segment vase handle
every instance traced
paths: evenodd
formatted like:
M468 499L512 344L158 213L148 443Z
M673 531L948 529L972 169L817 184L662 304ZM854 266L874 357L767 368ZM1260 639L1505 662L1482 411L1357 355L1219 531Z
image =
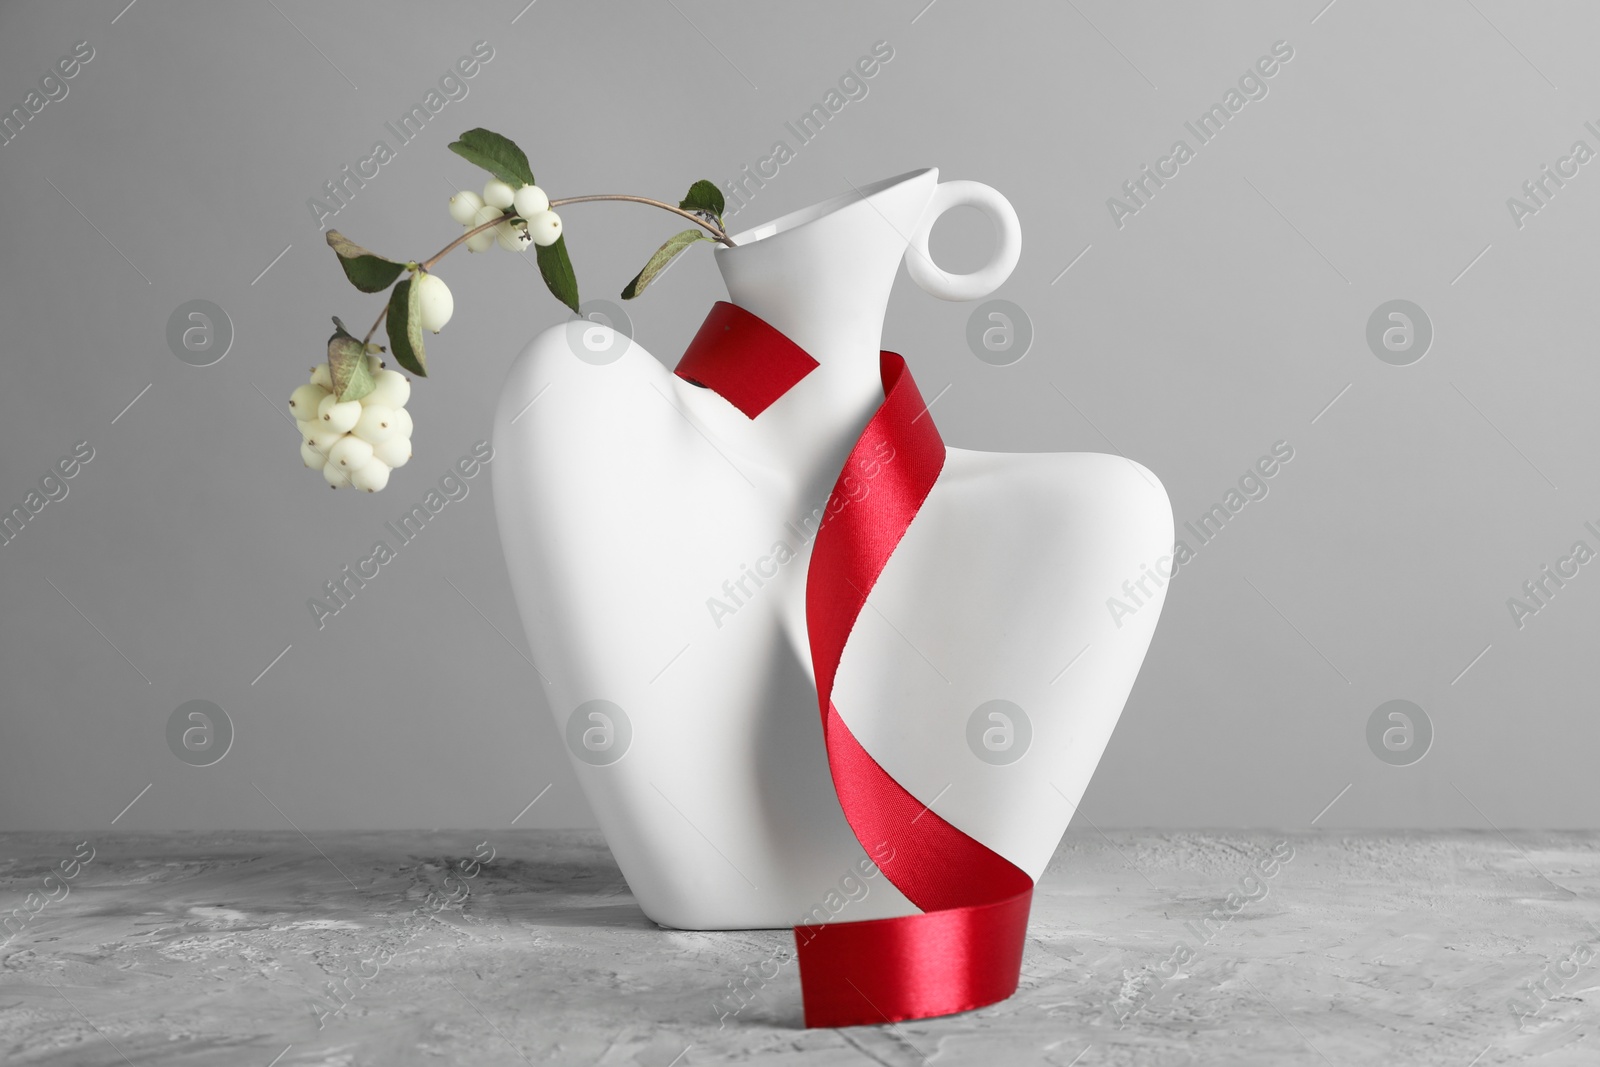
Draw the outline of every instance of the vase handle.
M912 237L906 263L909 275L925 291L941 299L956 301L979 299L995 291L1007 280L1019 260L1021 247L1020 221L1012 205L1000 192L980 182L958 180L941 183L937 186L916 232ZM932 262L928 249L929 234L940 216L946 211L957 206L976 206L990 218L997 234L997 247L989 263L978 270L967 274L950 274Z

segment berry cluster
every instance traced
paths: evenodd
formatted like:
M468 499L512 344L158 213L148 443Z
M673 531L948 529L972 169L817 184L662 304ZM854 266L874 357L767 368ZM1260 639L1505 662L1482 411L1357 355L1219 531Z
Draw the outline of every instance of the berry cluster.
M549 198L539 186L529 184L514 189L508 182L495 178L486 183L482 196L463 189L449 200L450 216L468 230L499 219L506 221L467 238L466 245L470 252L487 251L495 242L508 251L524 252L530 244L549 246L562 235L561 218L549 208Z
M666 239L620 294L633 300L687 248L706 240L734 246L723 225L724 196L711 180L696 180L678 204L620 193L551 198L537 183L525 152L508 138L482 127L464 131L448 150L489 174L481 193L463 190L450 197L449 214L464 231L429 258L394 258L366 249L334 229L324 234L348 281L363 294L388 293L384 306L364 337L356 338L335 315L335 332L327 341L327 363L314 369L309 383L295 390L288 403L301 431L304 465L319 470L333 489L349 484L374 493L386 486L391 470L410 460L412 421L405 409L411 381L373 356L383 351L411 377L429 376L425 333L438 334L452 318L455 304L450 288L432 268L463 243L472 252L484 252L497 243L507 251L524 252L533 244L540 278L553 296L576 315L581 307L577 278L566 246L562 219L551 207L594 201L626 201L655 206L696 224ZM387 330L388 346L372 341L381 327Z
M375 388L363 398L340 403L333 393L329 367L324 363L313 369L309 383L294 390L288 402L302 437L301 455L306 467L321 471L328 484L335 489L348 485L373 493L386 487L391 469L402 466L411 458L412 419L405 407L412 387L408 377L385 367L375 355L366 357Z

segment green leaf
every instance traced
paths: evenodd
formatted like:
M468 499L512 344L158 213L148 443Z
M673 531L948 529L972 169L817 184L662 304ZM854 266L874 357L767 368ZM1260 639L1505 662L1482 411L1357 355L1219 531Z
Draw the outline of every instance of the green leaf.
M328 366L334 387L333 391L339 402L358 400L374 390L374 382L367 365L365 346L350 334L338 318L333 318L337 330L328 341Z
M476 128L462 134L459 139L447 146L452 151L516 188L522 185L536 184L526 156L514 142L488 129Z
M578 312L580 302L576 278L562 235L554 242L545 246L535 246L538 266L545 282L551 293L574 312Z
M405 265L378 255L352 242L336 230L329 230L326 235L327 243L337 254L348 279L362 292L371 293L379 292L390 286L404 269Z
M419 377L427 377L426 359L421 326L420 301L412 298L413 278L406 278L397 284L392 292L386 316L386 326L391 353L402 367Z
M695 211L707 211L716 216L720 222L725 205L723 194L710 180L699 180L692 185L688 193L679 206L682 210Z
M621 294L623 299L634 299L683 251L698 241L712 239L703 229L693 228L681 232L668 239L652 256L644 267L624 289Z

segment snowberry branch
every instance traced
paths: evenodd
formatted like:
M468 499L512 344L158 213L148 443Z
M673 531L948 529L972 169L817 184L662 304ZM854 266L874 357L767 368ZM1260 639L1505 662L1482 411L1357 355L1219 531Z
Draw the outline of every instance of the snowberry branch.
M665 210L683 217L706 229L714 239L729 247L736 246L724 229L714 225L699 215L655 199L624 194L593 194L549 200L549 209L569 204L602 201L619 201L645 204ZM506 219L501 216L466 231L432 256L417 265L419 270L428 271L440 260L471 237L501 224ZM368 343L385 320L388 308L386 304L363 339L363 344Z

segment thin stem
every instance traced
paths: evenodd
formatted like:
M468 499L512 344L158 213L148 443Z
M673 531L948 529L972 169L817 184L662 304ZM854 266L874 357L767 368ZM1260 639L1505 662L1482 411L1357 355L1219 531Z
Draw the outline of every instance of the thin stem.
M550 201L551 208L567 204L596 201L619 201L639 203L657 207L679 215L706 229L718 241L729 247L736 247L726 232L712 225L700 216L671 204L648 198L622 194L597 194L566 198Z
M388 305L388 301L385 301L384 307L363 339L363 348L368 344L380 325L382 325L386 317Z

